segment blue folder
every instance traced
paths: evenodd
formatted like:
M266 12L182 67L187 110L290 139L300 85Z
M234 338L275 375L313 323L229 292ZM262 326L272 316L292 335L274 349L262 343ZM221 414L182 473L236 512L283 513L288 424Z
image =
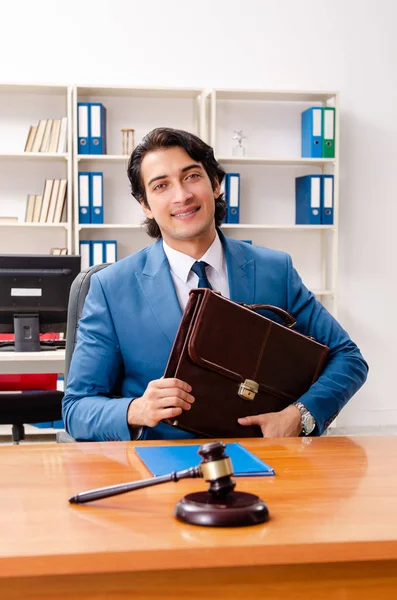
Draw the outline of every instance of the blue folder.
M322 175L307 175L295 178L296 212L296 217L295 222L299 225L307 224L312 225L321 225L321 195Z
M161 476L176 471L184 470L199 464L202 460L198 453L200 445L182 444L184 445L166 446L148 446L135 448L137 454L149 470L155 476ZM265 463L245 448L239 443L226 444L226 452L232 462L234 472L234 476L270 476L275 474L274 469Z
M90 207L91 203L91 183L90 179L91 175L90 172L78 172L78 193L79 215L79 224L87 224L91 223Z
M323 116L321 107L312 107L303 112L301 116L301 124L302 144L301 149L302 157L317 158L322 158L322 120Z
M322 212L322 225L333 225L334 223L334 176L326 174L322 176L321 206Z
M106 118L106 108L100 103L95 103L93 102L89 104L90 116L90 141L89 143L91 155L102 155L107 154Z
M78 105L78 154L90 154L90 112L89 103L79 102Z
M103 172L90 172L90 216L92 224L104 224L104 201L103 178Z
M227 223L234 224L239 224L240 196L240 173L227 173L225 177L225 195L227 203Z

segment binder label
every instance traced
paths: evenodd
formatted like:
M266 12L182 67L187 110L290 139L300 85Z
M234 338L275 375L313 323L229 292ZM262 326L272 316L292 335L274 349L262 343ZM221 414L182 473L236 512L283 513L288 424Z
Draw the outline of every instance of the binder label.
M311 180L311 207L314 208L320 208L320 177L312 177Z
M240 178L231 176L230 178L229 197L229 206L232 207L238 207L239 201L238 203L239 197L239 179Z
M112 263L116 262L116 242L108 242L106 245L106 257L105 262L108 263Z
M78 132L79 137L83 137L87 138L89 134L88 133L88 107L83 105L78 107L78 124L79 134Z
M89 214L89 176L85 175L79 174L79 200L80 222L83 223L90 223Z
M91 106L91 136L94 137L100 137L101 135L101 107L99 106Z
M95 175L94 174L92 178L93 180L93 196L92 194L93 202L93 206L96 207L102 207L102 176Z
M331 178L325 177L324 180L324 208L332 208L333 206L333 179Z
M333 140L334 136L334 111L332 110L325 110L324 113L324 138Z
M313 130L312 135L315 136L321 136L322 118L322 109L313 109Z
M91 242L89 241L80 241L80 245L81 265L81 270L83 271L87 269L87 268L91 266L90 255L90 250Z

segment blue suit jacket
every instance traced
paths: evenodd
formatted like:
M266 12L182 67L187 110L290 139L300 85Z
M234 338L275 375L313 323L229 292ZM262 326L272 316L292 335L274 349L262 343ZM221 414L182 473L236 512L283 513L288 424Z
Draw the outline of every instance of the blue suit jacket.
M182 315L161 240L93 275L80 322L77 345L74 351L63 402L63 413L67 431L78 440L131 440L126 415L131 399L142 396L149 382L162 377ZM297 320L297 330L316 339L330 348L329 358L321 376L301 399L313 415L317 423L315 434L321 434L366 379L368 367L356 345L352 342L347 333L306 288L294 268L289 255L225 237L220 233L226 256L231 299L249 304L269 304L278 306L290 312ZM190 438L195 436L161 422L156 428L144 428L140 439L173 439ZM111 398L115 388L121 389L121 397Z

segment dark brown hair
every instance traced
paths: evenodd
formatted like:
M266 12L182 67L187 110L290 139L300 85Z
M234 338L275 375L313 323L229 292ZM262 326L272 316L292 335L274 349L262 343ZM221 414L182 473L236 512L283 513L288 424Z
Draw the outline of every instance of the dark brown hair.
M213 190L217 182L221 184L226 174L215 159L213 149L198 137L186 131L162 127L153 130L146 135L138 146L134 149L129 160L127 172L131 187L132 195L141 203L150 209L147 199L141 173L141 166L143 159L147 153L161 149L175 147L182 147L193 160L202 164L211 182ZM215 211L214 215L216 226L220 226L224 219L227 206L222 192L215 200ZM163 236L155 219L145 218L144 225L149 236L159 239Z

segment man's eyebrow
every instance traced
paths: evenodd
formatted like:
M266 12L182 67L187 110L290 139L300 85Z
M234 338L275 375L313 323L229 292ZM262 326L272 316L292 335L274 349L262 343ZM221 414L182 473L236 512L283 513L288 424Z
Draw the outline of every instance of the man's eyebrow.
M192 164L187 166L181 169L181 172L184 173L191 169L196 169L194 168L201 169L202 169L202 166L199 164L194 163ZM164 175L157 176L151 179L148 183L149 186L154 182L161 179L165 179L167 176L166 174Z
M150 185L155 181L166 178L168 176L166 175L159 175L161 176L157 176L151 179L148 183L148 185Z
M183 173L191 169L196 169L194 168L202 169L202 166L199 164L194 163L194 164L189 165L181 169L181 173L182 171Z

